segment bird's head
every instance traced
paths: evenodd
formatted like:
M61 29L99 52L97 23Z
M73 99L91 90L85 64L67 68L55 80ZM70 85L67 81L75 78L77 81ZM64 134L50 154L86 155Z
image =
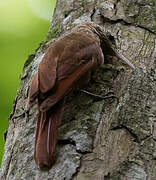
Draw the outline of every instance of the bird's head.
M114 37L109 33L105 31L103 27L93 22L85 22L75 27L77 28L74 29L78 29L80 31L88 33L88 32L95 35L92 35L96 37L96 39L99 39L101 46L102 49L104 53L104 55L108 54L109 55L118 57L120 59L130 67L133 69L135 69L134 65L127 59L121 54L119 53L117 48L113 42L114 41Z

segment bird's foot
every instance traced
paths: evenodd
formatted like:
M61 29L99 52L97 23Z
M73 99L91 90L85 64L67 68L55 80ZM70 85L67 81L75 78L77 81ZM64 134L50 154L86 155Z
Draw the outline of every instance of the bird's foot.
M86 94L94 97L100 99L105 100L103 99L115 98L118 102L118 97L114 96L116 95L109 95L110 93L108 93L107 94L103 96L92 93L82 89L80 89L81 92L86 93ZM111 91L111 93L111 94L113 93Z

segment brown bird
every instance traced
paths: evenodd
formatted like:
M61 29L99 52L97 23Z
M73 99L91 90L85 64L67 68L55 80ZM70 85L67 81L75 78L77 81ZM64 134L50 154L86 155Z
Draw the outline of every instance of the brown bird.
M90 76L91 71L99 66L104 63L104 54L116 55L126 63L132 68L134 68L134 66L115 50L101 27L92 22L87 22L81 24L77 26L68 34L53 43L48 49L43 59L39 65L38 70L33 79L29 90L28 99L28 110L34 104L36 99L38 100L38 113L39 113L37 122L35 142L35 148L34 157L37 165L39 169L48 168L52 166L54 158L53 156L57 140L57 136L58 126L60 125L63 111L64 97L68 94L74 89L81 86L80 85L88 83Z

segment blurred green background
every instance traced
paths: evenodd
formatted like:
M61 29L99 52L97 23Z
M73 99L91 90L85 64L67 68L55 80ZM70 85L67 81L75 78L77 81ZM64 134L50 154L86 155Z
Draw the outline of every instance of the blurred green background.
M27 59L28 55L32 54L39 45L40 42L45 39L50 23L50 19L53 13L54 8L57 0L0 0L0 165L2 157L4 145L3 134L7 128L8 122L8 118L12 108L13 101L16 95L17 90L19 85L19 76L22 71L23 66L26 59Z

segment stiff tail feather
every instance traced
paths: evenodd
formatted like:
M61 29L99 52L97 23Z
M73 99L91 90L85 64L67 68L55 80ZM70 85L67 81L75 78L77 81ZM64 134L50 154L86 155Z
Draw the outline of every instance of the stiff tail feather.
M57 141L57 136L58 126L60 125L63 112L63 100L62 100L55 105L49 110L45 112L43 112L39 110L39 114L38 116L36 132L35 143L35 150L34 157L37 165L39 169L47 169L51 167L54 161L54 153Z

